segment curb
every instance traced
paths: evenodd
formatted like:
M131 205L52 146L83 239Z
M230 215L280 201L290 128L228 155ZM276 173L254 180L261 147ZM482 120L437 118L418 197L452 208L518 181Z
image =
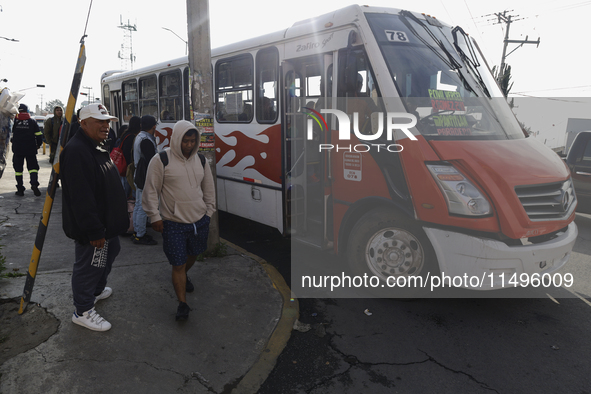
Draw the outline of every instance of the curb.
M258 262L265 270L272 282L274 287L278 290L281 295L283 300L283 304L281 316L270 338L266 345L262 350L258 359L250 369L240 380L231 392L233 394L245 394L256 393L269 374L273 369L279 356L285 347L291 335L292 329L295 322L299 317L299 304L296 298L292 296L291 290L280 273L270 264L263 259L224 239L219 240L225 243L232 248Z

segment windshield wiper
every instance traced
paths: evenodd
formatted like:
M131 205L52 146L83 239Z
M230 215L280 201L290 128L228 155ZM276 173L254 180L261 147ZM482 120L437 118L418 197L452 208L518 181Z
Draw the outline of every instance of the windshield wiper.
M482 77L478 68L481 66L477 58L473 47L471 42L468 37L468 36L460 26L456 26L452 31L452 33L454 40L454 46L456 50L464 62L469 66L483 91L490 99L491 96ZM459 31L462 35L470 53L470 57L463 51L458 43L457 35Z
M447 50L444 45L423 22L410 12L403 10L399 14L404 18L401 18L402 21L413 34L426 46L430 49L449 67L454 70L458 69L462 67L453 57ZM424 28L427 33L437 45L447 55L447 59L443 56L426 40L420 35L408 21L406 18L409 18L419 25Z
M454 57L445 46L445 45L424 23L411 12L404 10L400 11L401 20L410 31L426 46L434 53L451 69L457 71L457 74L466 89L478 96L478 95L470 85L460 70L463 67L458 63ZM422 27L437 45L442 52L446 55L447 59L418 33L406 18L409 18Z

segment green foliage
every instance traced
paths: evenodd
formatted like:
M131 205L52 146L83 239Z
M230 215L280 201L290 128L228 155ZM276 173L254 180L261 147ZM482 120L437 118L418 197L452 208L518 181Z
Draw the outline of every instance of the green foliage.
M56 106L61 106L64 111L65 114L66 106L58 99L47 101L45 107L46 108L42 109L50 114L53 114L53 111Z
M506 64L503 70L498 70L496 66L493 66L493 70L492 70L494 78L496 79L501 90L504 96L507 98L510 92L514 82L511 82L511 66Z
M532 135L532 131L531 127L527 127L524 123L518 120L518 122L520 125L523 131L529 135Z
M5 262L6 264L6 257L2 255L1 250L2 249L4 245L0 245L0 277L4 277L3 271L7 270L6 269Z
M219 242L212 248L214 249L210 250L209 250L201 254L197 257L197 261L202 261L206 258L211 257L223 257L227 255L227 246L225 243Z

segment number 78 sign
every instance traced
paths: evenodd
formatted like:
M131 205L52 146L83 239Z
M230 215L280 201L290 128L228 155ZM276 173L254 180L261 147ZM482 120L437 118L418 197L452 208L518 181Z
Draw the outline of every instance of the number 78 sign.
M385 30L385 33L389 42L403 42L408 43L409 41L407 37L405 32L401 31Z

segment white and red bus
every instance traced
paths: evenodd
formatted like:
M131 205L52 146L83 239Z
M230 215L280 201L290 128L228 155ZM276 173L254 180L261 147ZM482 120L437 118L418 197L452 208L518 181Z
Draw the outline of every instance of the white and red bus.
M297 240L345 256L354 272L368 272L385 280L390 276L418 275L439 271L451 275L477 276L554 273L567 262L578 233L574 222L576 201L568 169L556 154L532 138L526 138L492 76L489 68L477 45L461 28L449 26L432 17L401 10L363 6L351 6L295 24L279 32L212 50L215 147L219 209L277 228ZM132 71L105 73L102 78L103 101L124 125L132 115L153 114L159 121L157 135L160 148L166 146L175 121L190 118L187 57ZM496 278L478 287L486 290L502 286Z

